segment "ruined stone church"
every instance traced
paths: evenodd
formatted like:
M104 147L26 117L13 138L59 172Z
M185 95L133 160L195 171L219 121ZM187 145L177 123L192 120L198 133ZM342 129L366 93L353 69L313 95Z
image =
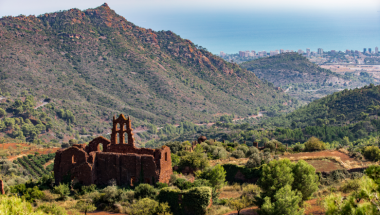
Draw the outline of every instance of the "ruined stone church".
M95 184L100 185L106 185L112 181L116 181L117 185L128 185L133 186L137 183L143 183L154 184L157 182L168 183L172 173L171 156L170 148L165 146L159 149L140 148L136 148L132 131L130 116L127 120L122 113L117 119L113 116L113 126L110 140L103 137L97 137L88 144L75 144L71 147L57 151L54 163L54 169L55 183L58 184L65 178L70 177L69 179L79 182L85 185ZM103 151L100 150L99 144L102 144ZM127 144L124 140L127 139Z

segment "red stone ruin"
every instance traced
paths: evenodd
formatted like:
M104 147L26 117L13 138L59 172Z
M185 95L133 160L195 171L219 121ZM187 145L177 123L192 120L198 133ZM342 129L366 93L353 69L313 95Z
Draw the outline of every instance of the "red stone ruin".
M70 177L70 179L85 185L95 184L100 185L107 185L112 181L116 181L117 185L126 185L133 186L137 183L143 183L154 184L157 182L168 183L172 172L171 152L169 147L165 146L159 149L140 148L136 148L132 131L130 118L126 119L122 113L117 119L113 116L113 126L110 140L103 137L97 137L88 144L75 144L71 147L66 149L60 149L56 154L54 164L55 183L58 184L66 177ZM103 151L99 150L102 143ZM127 139L127 144L124 139Z
M0 194L4 195L5 194L3 181L0 179Z

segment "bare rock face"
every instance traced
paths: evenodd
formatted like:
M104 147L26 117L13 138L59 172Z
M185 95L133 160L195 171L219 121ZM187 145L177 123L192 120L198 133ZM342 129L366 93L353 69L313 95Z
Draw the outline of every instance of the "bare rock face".
M170 148L165 146L159 149L137 148L135 147L130 118L126 119L122 113L117 119L113 117L113 124L111 140L102 137L98 137L91 141L88 145L82 144L75 144L71 147L66 149L57 151L55 158L54 167L55 182L58 184L68 178L86 185L94 184L101 185L106 185L111 181L115 181L119 185L128 185L133 186L137 183L143 183L154 184L157 182L168 183L172 172ZM103 151L100 151L99 143L103 145ZM127 138L127 143L124 142Z

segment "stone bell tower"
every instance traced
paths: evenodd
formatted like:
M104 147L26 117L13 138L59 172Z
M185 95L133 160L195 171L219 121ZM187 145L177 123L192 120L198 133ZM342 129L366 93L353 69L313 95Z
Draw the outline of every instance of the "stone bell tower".
M131 127L131 120L129 116L127 120L123 114L119 114L121 115L116 119L114 115L113 120L113 126L111 136L111 145L116 144L125 144L132 147L135 147L133 133L132 134L133 129ZM125 132L127 135L128 141L126 144L125 141Z

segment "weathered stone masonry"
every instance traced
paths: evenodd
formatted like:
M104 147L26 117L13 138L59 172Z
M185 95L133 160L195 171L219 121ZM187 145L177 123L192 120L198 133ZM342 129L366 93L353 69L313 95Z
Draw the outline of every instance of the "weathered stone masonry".
M55 157L54 168L55 181L58 185L65 177L70 176L72 180L83 183L85 185L95 184L100 185L107 185L111 180L115 180L118 185L129 185L133 186L137 183L146 183L153 184L157 182L168 183L172 172L170 148L165 146L159 149L135 148L130 118L126 119L122 113L117 119L113 118L113 125L111 137L111 141L103 137L98 137L91 141L88 145L84 144L74 144L71 148L58 150ZM125 143L125 135L127 136L128 143ZM103 151L100 150L100 143L103 147Z

